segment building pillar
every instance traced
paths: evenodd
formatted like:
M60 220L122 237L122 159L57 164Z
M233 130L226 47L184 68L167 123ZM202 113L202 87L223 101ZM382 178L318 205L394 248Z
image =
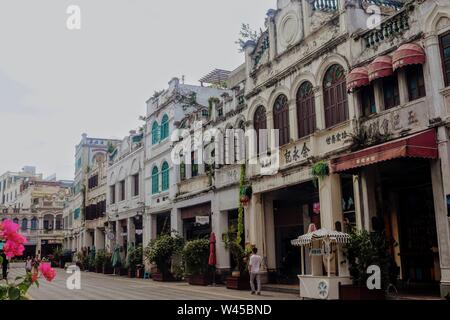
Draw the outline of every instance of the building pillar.
M122 221L118 220L116 222L116 244L120 246L121 247L123 247L124 243L123 242L122 229L121 222Z
M105 248L105 236L103 230L99 229L100 228L95 228L94 231L94 243L96 250L106 249Z
M336 230L335 226L336 222L340 222L340 223L343 228L342 196L341 183L340 174L331 174L319 179L319 192L320 202L321 220L321 224L322 228L326 228L332 230Z
M171 227L172 231L177 232L182 236L184 236L183 233L183 221L181 218L181 209L173 208L171 211Z
M377 212L376 203L376 180L375 171L373 167L368 166L363 169L360 176L361 192L360 196L362 203L362 208L361 225L365 230L370 231L373 229L372 222L372 218L376 216Z
M430 106L430 117L431 119L439 117L444 118L446 113L445 108L444 99L440 91L445 87L444 80L444 76L442 70L442 64L439 39L436 34L430 34L425 38L424 43L427 60L424 66L424 78L426 79L425 84L427 96L431 100L429 104Z
M212 207L211 226L214 233L216 237L216 253L217 263L216 265L217 269L228 270L230 269L230 255L228 250L226 250L224 242L222 236L227 233L228 229L228 212L219 210L218 206L219 200L218 202L216 198L212 203Z
M54 215L53 220L52 230L56 230L56 215L55 217Z
M297 141L298 139L298 124L299 126L297 119L297 107L295 99L289 102L289 121L290 133L290 137L293 141Z
M143 215L143 246L144 248L147 247L150 242L153 238L153 216L150 214L145 214L147 215Z
M447 198L450 197L450 157L449 134L445 127L440 127L438 130L438 141L440 141L439 148L440 160L431 160L431 170L435 212L437 231L439 256L441 273L441 295L444 297L450 294L450 235L449 216Z
M275 228L273 206L273 197L269 194L267 195L260 195L261 199L261 207L263 212L264 222L265 227L264 230L265 239L264 240L265 245L264 250L264 258L266 261L266 265L267 269L276 269L275 240Z
M127 240L128 244L135 244L136 240L136 233L135 228L134 217L132 217L127 219Z

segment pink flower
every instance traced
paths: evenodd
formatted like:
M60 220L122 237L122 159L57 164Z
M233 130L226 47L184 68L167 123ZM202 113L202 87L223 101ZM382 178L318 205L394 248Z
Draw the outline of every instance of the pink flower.
M39 270L46 279L47 281L51 281L55 278L56 274L55 270L52 268L51 267L50 263L41 263L39 266Z
M0 238L5 238L3 239L7 240L12 236L17 233L18 229L19 229L19 225L10 220L6 220L0 223Z
M7 240L3 248L4 251L7 258L10 259L16 256L22 256L25 249L23 245L24 244L19 243L9 240Z

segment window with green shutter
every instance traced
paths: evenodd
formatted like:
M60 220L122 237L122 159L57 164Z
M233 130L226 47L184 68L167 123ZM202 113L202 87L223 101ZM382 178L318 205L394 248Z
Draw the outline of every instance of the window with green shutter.
M157 122L155 121L152 126L152 144L154 145L158 143L159 141L159 126Z
M167 191L169 188L169 166L167 162L164 162L162 166L161 174L162 176L162 191Z
M168 138L169 134L169 117L165 114L162 119L161 126L161 140Z
M159 191L159 175L158 168L155 166L152 171L152 194L157 194Z

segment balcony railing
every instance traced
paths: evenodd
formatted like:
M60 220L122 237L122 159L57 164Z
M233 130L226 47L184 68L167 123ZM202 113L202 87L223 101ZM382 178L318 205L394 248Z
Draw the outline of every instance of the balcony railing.
M312 9L312 10L317 11L333 12L337 10L338 8L338 0L315 0L311 3Z
M363 37L367 48L375 47L386 40L392 39L394 37L401 35L405 31L410 29L409 18L407 12L403 11L395 15L382 22L379 28L370 31L364 34Z

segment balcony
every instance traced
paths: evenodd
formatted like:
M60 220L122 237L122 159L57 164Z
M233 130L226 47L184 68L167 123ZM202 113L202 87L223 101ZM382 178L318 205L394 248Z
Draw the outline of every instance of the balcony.
M179 192L177 192L181 195L190 194L200 193L198 192L204 191L210 188L211 187L210 178L206 175L201 175L196 177L195 177L178 183L178 188Z

